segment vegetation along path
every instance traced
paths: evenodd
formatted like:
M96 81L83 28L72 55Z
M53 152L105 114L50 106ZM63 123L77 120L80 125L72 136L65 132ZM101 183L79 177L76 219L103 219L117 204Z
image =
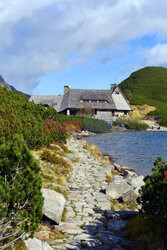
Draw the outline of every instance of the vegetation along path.
M67 147L72 151L71 156L75 162L73 165L73 169L70 175L68 186L70 191L67 197L66 206L66 212L65 221L60 223L58 226L55 226L55 230L59 230L68 235L67 239L59 240L55 240L55 245L52 243L52 247L56 249L103 249L101 250L110 249L133 249L133 243L129 240L129 236L126 230L126 223L128 220L135 212L128 210L111 212L111 202L105 192L105 190L108 184L106 181L106 171L111 172L111 165L100 162L95 156L91 155L90 151L84 148L83 144L79 141L68 140Z

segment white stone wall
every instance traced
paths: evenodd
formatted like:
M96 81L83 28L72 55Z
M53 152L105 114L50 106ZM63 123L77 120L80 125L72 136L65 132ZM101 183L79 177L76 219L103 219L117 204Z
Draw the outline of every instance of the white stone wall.
M96 113L95 118L104 120L108 121L112 121L113 116L111 111L97 111L97 115Z

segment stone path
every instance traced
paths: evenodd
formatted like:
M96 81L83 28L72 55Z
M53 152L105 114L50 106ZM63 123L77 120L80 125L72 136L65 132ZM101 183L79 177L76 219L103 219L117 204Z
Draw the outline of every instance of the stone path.
M104 190L105 190L108 184L106 181L106 171L110 172L111 168L109 165L103 165L93 157L89 151L83 149L82 143L78 141L74 143L69 141L67 145L73 152L75 158L79 157L81 162L73 164L73 170L70 176L68 187L70 191L66 203L66 217L65 222L63 222L56 228L69 236L66 240L55 240L52 244L53 249L100 249L104 250L111 249L133 249L133 243L128 238L129 236L125 229L125 225L129 217L133 216L135 212L131 211L120 211L110 212L111 204Z

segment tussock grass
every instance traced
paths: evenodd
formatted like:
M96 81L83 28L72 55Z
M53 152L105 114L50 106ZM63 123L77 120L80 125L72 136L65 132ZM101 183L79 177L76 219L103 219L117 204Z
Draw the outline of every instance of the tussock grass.
M94 156L102 156L102 154L98 147L99 146L94 145L90 145L86 142L88 141L81 141L84 149L86 149L90 151L91 151L91 155Z
M60 146L58 147L62 147L61 148L65 153L69 153L68 147L63 144L62 144L58 142L53 141L52 143L55 145Z
M103 154L100 150L98 146L94 145L90 145L86 142L88 141L81 141L84 149L86 149L90 151L91 152L91 156L94 156L100 163L105 164L111 164L111 163L108 156L103 156Z
M52 151L52 152L48 150L45 149L42 153L41 155L41 159L44 161L56 164L59 164L67 168L68 172L72 171L72 165L66 161L58 155Z
M23 241L19 241L17 242L16 242L12 245L5 249L8 250L28 250L28 249Z
M135 203L129 202L120 202L117 200L115 200L111 198L109 199L111 202L111 211L120 210L124 210L129 209L134 210L138 207L137 206Z
M120 173L116 171L112 170L110 171L112 172L108 172L107 170L106 175L106 180L108 183L112 181L113 177L116 175L120 175Z
M69 152L67 147L60 146L60 143L58 143L58 146L53 144L49 146L40 150L32 152L34 156L38 155L38 158L36 160L41 167L42 173L41 175L42 179L42 187L45 188L51 189L63 194L65 197L69 194L66 187L67 179L68 174L72 171L72 167L71 163L68 162L64 159L70 160L66 157L65 156L65 152Z
M37 232L46 231L48 232L49 236L49 240L52 241L56 240L57 239L64 239L68 237L63 233L58 231L56 231L51 229L51 227L50 223L45 221L46 222L42 222L44 223L40 225L37 231ZM48 239L44 240L46 239L42 239L42 241L48 241Z
M155 111L156 109L156 107L147 105L146 104L144 105L132 105L132 107L133 111L129 113L130 117L133 118L138 118L143 119L147 117L145 116L151 112L151 111Z

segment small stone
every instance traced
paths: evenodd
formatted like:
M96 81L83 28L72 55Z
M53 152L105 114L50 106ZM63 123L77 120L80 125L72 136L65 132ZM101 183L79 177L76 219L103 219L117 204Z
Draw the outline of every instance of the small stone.
M79 235L74 238L74 240L78 241L85 240L90 240L94 239L94 236L89 234L84 234L86 233Z
M64 233L75 235L81 234L83 231L83 230L79 228L80 229L66 229L61 231Z
M75 217L75 213L72 208L73 207L66 207L66 212L65 216L66 218L70 217L72 217L70 218Z
M61 224L63 225L56 226L58 225L54 225L52 230L53 232L60 231L61 232L62 231L75 229L73 230L79 230L80 228L80 227L73 224L63 223Z
M92 210L94 209L89 208L84 208L83 211L83 213L89 214L93 214L96 213Z
M38 232L35 232L35 236L34 234L35 238L36 238L42 241L49 241L51 232L47 231L42 231Z
M99 240L95 239L90 239L92 240L87 240L89 241L85 240L81 241L82 248L83 247L87 249L88 248L95 248L101 246L102 244Z
M29 238L28 240L24 240L24 242L28 250L51 250L53 249L50 245L45 242L42 242L41 240L34 238L33 239Z

